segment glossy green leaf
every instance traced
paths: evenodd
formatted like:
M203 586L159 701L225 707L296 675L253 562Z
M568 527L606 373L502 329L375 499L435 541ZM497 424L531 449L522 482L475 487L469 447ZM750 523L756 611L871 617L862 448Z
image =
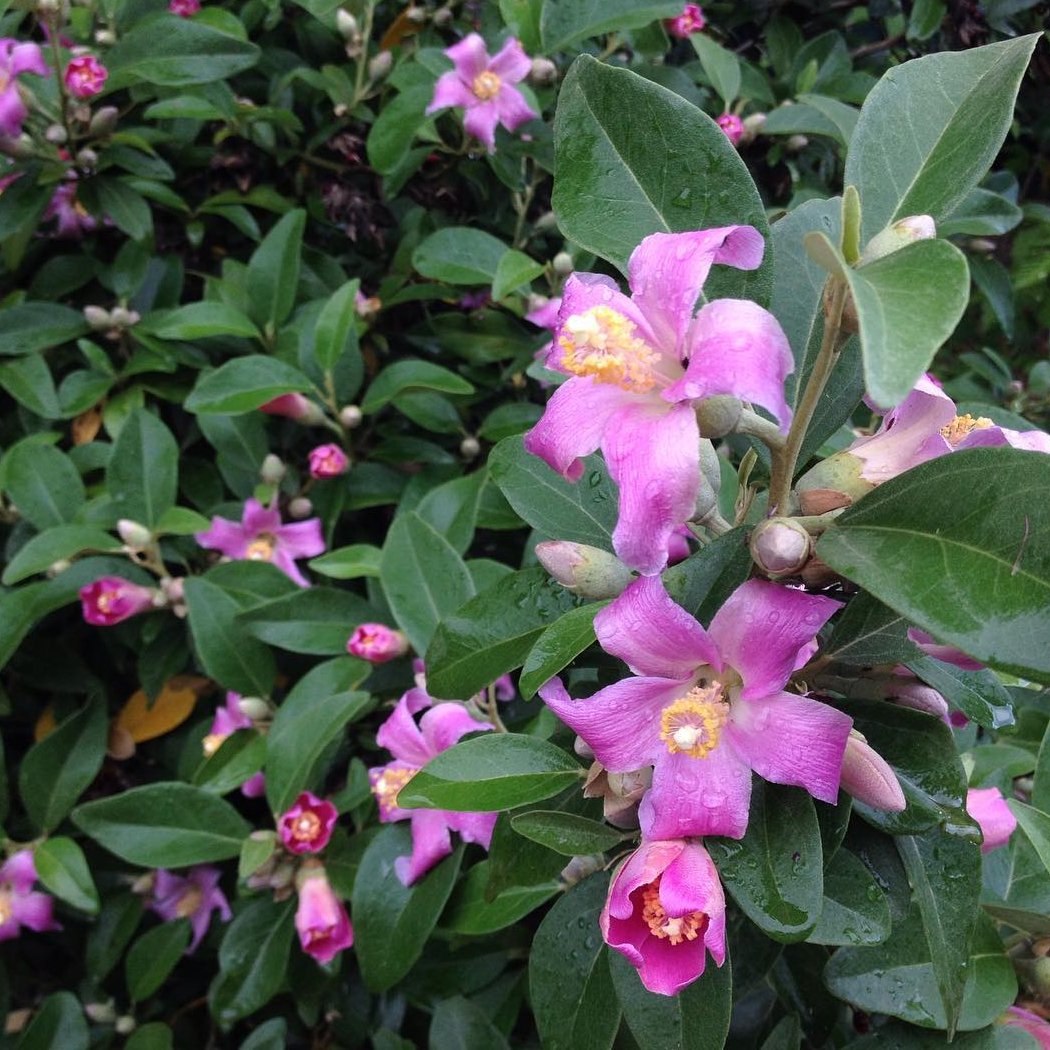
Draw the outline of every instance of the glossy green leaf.
M36 847L33 854L37 877L47 890L73 907L93 916L98 914L100 906L99 896L82 850L71 838L59 836L47 840Z
M197 413L221 413L238 414L252 411L276 397L288 393L309 391L312 386L310 380L299 370L275 358L253 355L230 360L211 372L202 373L185 404L186 410Z
M19 356L71 342L90 331L81 312L55 303L26 302L0 311L0 356Z
M415 513L448 541L459 554L465 554L473 538L482 491L487 481L486 471L480 470L449 481L430 490L414 509Z
M230 305L217 301L206 301L189 304L165 313L158 318L148 317L142 324L147 333L162 339L175 340L192 340L222 336L257 338L259 333L252 321L243 313Z
M524 662L518 686L524 699L531 699L542 685L562 670L595 641L594 617L608 602L593 602L578 608L570 609L542 631L532 646Z
M846 511L822 537L816 551L824 561L943 643L956 646L982 662L1040 680L1050 681L1050 650L1040 641L1050 637L1050 546L1037 540L1050 528L1050 507L1043 495L1050 490L1050 458L1011 448L966 450L923 464L888 482ZM928 572L930 565L939 566L936 575Z
M4 457L4 489L19 510L21 516L36 528L42 530L69 522L84 503L85 489L79 474L69 457L52 446L24 441L10 449Z
M544 270L543 266L523 253L515 250L509 250L499 259L493 281L492 296L494 300L499 301L521 288L527 292L532 281L543 274Z
M556 178L552 201L562 232L580 246L604 258L625 272L628 256L646 235L657 232L678 232L735 224L753 224L765 237L769 233L762 202L744 164L716 122L680 96L627 70L608 66L585 54L576 59L561 88L555 123ZM712 274L701 298L729 295L767 302L772 274L772 253L767 252L762 267L749 273L725 268Z
M402 360L388 366L371 383L361 404L362 411L366 413L375 412L401 394L416 390L430 390L455 395L468 395L474 392L473 385L457 374L442 366L419 360Z
M863 863L848 849L838 849L826 867L824 874L824 899L820 919L808 939L812 943L832 945L879 944L889 936L891 925L889 906L884 893Z
M235 730L224 740L217 750L206 758L194 773L191 783L214 794L223 795L240 786L262 768L266 754L266 738L253 729Z
M2 580L5 585L17 583L35 574L43 572L57 561L70 558L84 551L107 552L117 551L123 546L121 541L96 526L70 524L52 526L31 539L20 548L4 569Z
M100 983L116 965L135 932L144 912L144 902L140 896L127 892L120 892L106 897L98 917L88 934L86 939L84 960L87 974L93 981Z
M345 652L348 639L358 624L375 620L377 614L367 601L351 592L330 587L312 587L307 589L297 588L295 592L252 607L238 615L237 623L254 636L272 645L294 652L317 655L337 655Z
M739 60L735 54L718 44L713 37L703 33L695 33L690 35L690 42L694 48L706 76L722 100L724 112L728 112L739 95L741 84L741 73Z
M1010 695L993 672L987 670L965 671L948 662L920 653L905 660L906 666L918 677L942 694L949 703L979 725L995 729L1010 725L1014 722L1013 705Z
M153 1021L139 1026L129 1037L125 1046L125 1050L173 1050L174 1044L174 1037L171 1028L163 1022Z
M457 285L491 284L495 278L500 261L509 248L501 240L482 230L469 227L446 227L435 232L420 243L412 254L412 265L424 277Z
M830 639L821 654L834 661L855 666L871 666L884 663L896 663L915 653L914 647L907 639L907 620L865 592L860 592L851 598L845 609L836 620Z
M151 413L139 408L133 412L125 422L115 443L107 466L106 483L118 517L132 520L150 528L154 527L175 504L177 487L179 449L174 437L165 425Z
M190 923L186 918L170 922L165 922L144 933L129 949L125 963L125 978L129 996L132 1002L140 1002L158 991L170 975L189 945L192 934Z
M612 31L618 32L644 26L657 19L669 18L681 12L681 4L664 0L576 0L572 3L559 3L548 0L542 5L540 28L543 50L547 52L557 51L578 40Z
M356 297L360 289L360 281L356 278L343 284L327 301L319 314L314 331L314 357L319 367L325 371L331 371L347 352L358 353Z
M510 1045L477 1004L460 995L440 1000L432 1016L428 1039L429 1050L506 1050Z
M381 570L381 549L370 544L354 544L347 547L339 548L310 561L309 566L312 571L333 579L353 579L361 577L379 577Z
M61 991L49 995L41 1004L39 1009L17 1043L18 1050L56 1050L60 1047L64 1050L87 1050L90 1043L89 1031L82 1005L73 992Z
M442 917L442 927L457 933L471 935L483 935L503 929L518 921L561 891L562 885L557 879L531 886L512 886L499 893L492 900L487 899L486 889L491 873L490 862L486 860L473 865L457 886Z
M1048 873L1050 873L1050 816L1015 799L1008 799L1007 804L1017 820L1019 826L1032 845Z
M266 332L272 332L288 318L294 305L298 286L306 212L301 209L294 209L283 216L268 233L250 258L246 277L251 318Z
M531 810L511 816L511 825L515 831L527 838L565 856L585 856L610 850L624 839L624 833L608 825L577 815L558 811Z

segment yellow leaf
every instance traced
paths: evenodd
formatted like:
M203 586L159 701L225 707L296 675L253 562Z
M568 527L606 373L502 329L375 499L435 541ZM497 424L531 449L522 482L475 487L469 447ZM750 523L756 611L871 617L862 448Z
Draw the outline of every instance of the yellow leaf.
M173 730L183 723L192 713L198 698L213 687L209 679L197 676L184 675L175 677L167 681L151 706L144 691L140 690L134 693L125 704L115 719L114 727L127 732L136 743L156 738Z

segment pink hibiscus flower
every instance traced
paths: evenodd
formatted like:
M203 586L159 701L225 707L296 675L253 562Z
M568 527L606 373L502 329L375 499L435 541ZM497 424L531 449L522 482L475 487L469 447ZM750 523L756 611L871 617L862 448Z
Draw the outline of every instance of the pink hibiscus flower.
M659 578L641 577L595 617L596 634L603 649L625 661L635 675L606 687L587 700L572 701L558 678L547 683L539 693L562 721L579 734L610 773L626 772L653 765L653 786L641 803L639 817L644 838L665 839L719 835L740 839L747 828L752 770L771 782L802 787L819 800L836 802L844 753L852 722L848 716L816 700L783 691L793 670L811 653L815 636L840 603L765 581L751 580L740 585L716 614L708 631L669 598Z
M785 431L792 415L784 397L784 379L795 367L787 339L774 316L751 301L724 299L708 302L694 316L694 307L714 262L749 270L759 266L765 248L760 234L751 226L735 226L681 234L654 234L644 239L629 259L630 298L609 278L598 274L573 274L566 282L556 334L545 366L570 376L553 394L540 421L525 436L525 447L571 481L581 478L582 457L601 449L620 494L618 522L613 536L615 552L632 568L650 576L665 567L672 532L694 514L701 483L695 402L716 395L732 395L769 409Z

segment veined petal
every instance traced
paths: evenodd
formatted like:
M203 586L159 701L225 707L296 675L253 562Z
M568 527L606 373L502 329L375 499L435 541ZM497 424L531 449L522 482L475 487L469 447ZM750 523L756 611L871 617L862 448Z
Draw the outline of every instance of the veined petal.
M464 127L468 134L472 135L487 146L489 154L495 151L495 128L499 121L500 113L499 108L494 100L479 103L467 109L464 119Z
M467 108L478 103L477 97L473 93L468 85L466 85L455 70L442 74L436 82L432 99L425 111L428 115L446 107L460 107Z
M412 854L408 857L400 857L395 860L395 874L406 887L411 885L452 852L451 836L446 820L446 815L443 811L418 809L412 811L411 821L412 843Z
M835 803L838 793L843 758L852 723L847 715L811 698L783 692L757 699L735 701L726 733L737 751L761 777L773 783L802 787L820 801Z
M772 582L752 579L739 586L713 617L708 633L727 664L739 673L743 681L742 699L746 700L770 695L782 689L794 669L801 650L810 644L824 624L842 604L831 599L812 595Z
M471 716L464 707L459 704L450 702L438 704L427 711L420 720L419 728L424 741L432 756L449 748L459 741L461 737L470 732L487 731L493 728L489 723L480 721Z
M635 906L629 897L634 891L653 882L665 872L669 865L679 857L688 844L682 839L655 841L646 839L628 858L615 874L611 884L606 908L614 918L626 920L632 915Z
M693 407L686 403L669 408L655 399L628 405L616 415L615 424L606 428L601 444L611 475L619 487L619 516L613 535L614 550L627 565L645 575L658 574L667 563L669 541L675 529L689 519L695 511L701 484L699 464L699 432Z
M725 911L725 899L718 873L708 852L699 844L689 842L663 873L660 886L660 900L669 916L678 917L694 911L701 911L709 915Z
M593 750L598 761L612 772L630 772L652 763L654 752L663 747L659 738L660 715L663 708L684 692L684 683L660 678L637 677L624 679L604 688L587 699L573 701L558 678L552 679L539 690L540 696L563 722L577 733ZM677 835L651 836L672 839Z
M675 995L685 987L702 976L706 965L706 942L704 936L672 946L669 940L649 936L645 943L638 977L646 989L656 994L670 996Z
M719 672L722 668L719 654L703 627L668 595L659 576L650 576L634 580L621 595L596 615L594 622L597 638L603 649L626 662L634 674L665 678L687 679L701 665L710 664Z
M376 740L379 745L389 751L399 761L418 768L423 766L434 756L410 712L407 694L399 700L391 714L378 730Z
M482 37L476 33L471 33L444 51L445 55L453 61L455 73L461 77L466 84L471 84L475 77L487 69L489 65L489 58L485 43Z
M1050 453L1050 434L1036 429L1022 432L996 426L974 430L956 446L955 450L959 451L969 448L1010 446L1018 449Z
M540 116L528 104L522 94L518 89L508 85L504 85L495 100L499 115L499 123L511 133L521 125Z

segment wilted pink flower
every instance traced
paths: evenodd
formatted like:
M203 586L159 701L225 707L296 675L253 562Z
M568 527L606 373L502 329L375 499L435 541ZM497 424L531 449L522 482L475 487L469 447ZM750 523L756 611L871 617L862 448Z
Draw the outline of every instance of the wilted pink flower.
M94 581L80 589L79 593L84 621L96 626L112 626L154 607L154 599L158 592L154 589L138 585L120 577L106 576Z
M274 398L260 406L259 410L267 414L280 416L306 423L317 422L322 416L316 405L303 395L298 393L287 393Z
M338 817L338 811L333 804L306 791L300 794L291 808L281 815L277 823L282 842L286 849L295 854L320 852L327 845Z
M69 60L64 73L64 82L67 89L73 96L79 99L91 98L102 91L108 76L108 71L93 55L82 55Z
M39 933L62 928L53 918L53 898L45 893L32 891L37 877L32 850L22 850L11 855L0 867L0 941L7 941L18 937L23 926Z
M465 107L464 127L466 131L484 143L491 154L495 148L495 128L498 123L511 133L524 123L539 116L529 106L520 91L512 86L530 74L532 63L517 39L510 37L496 56L490 59L483 38L475 32L446 50L445 54L453 61L454 69L443 74L437 80L432 100L426 110L427 115L447 107Z
M229 921L232 915L227 899L219 887L221 872L215 866L201 865L189 869L184 877L165 870L157 870L151 899L147 905L167 922L183 918L190 919L193 935L186 954L194 952L207 932L214 911L218 911L223 922Z
M671 36L681 39L687 38L691 33L702 30L706 24L706 20L700 5L693 3L686 3L680 15L665 21L665 27Z
M168 8L169 12L183 18L189 18L201 10L201 4L200 0L169 0Z
M326 549L319 518L314 518L292 524L282 524L279 511L275 507L265 508L255 499L249 498L245 504L241 523L213 516L211 529L196 534L195 538L200 546L218 551L231 559L265 561L271 562L300 586L306 587L310 584L295 565L295 559L318 556Z
M1021 1028L1035 1039L1043 1050L1050 1050L1050 1024L1045 1019L1030 1011L1015 1005L1008 1008L998 1023L1008 1026Z
M346 473L349 468L349 459L345 452L337 444L325 444L312 449L308 454L310 476L316 479L326 479L333 478Z
M385 663L402 656L408 652L409 644L403 633L380 623L363 623L354 630L347 643L347 652L351 655L378 664Z
M98 228L99 222L83 205L77 198L76 173L68 172L65 180L56 187L43 215L43 220L56 219L55 236L60 238L79 239L86 233L92 232Z
M465 733L490 730L492 725L475 719L458 703L441 703L431 707L433 701L423 689L417 687L406 692L376 734L377 743L391 752L395 761L369 770L371 789L378 805L380 822L392 822L410 819L413 845L411 857L396 858L395 871L402 884L411 885L452 851L450 831L457 831L465 841L478 843L488 850L497 816L496 812L458 812L429 809L404 810L397 806L398 793L431 758L457 743ZM413 715L428 707L417 725Z
M13 138L19 136L28 112L20 93L16 77L23 73L31 73L41 76L47 76L49 71L39 46L35 43L21 42L11 38L0 39L0 134Z
M816 700L783 690L795 668L809 653L818 630L840 606L838 602L765 581L750 580L739 586L715 615L708 630L669 598L659 577L641 577L595 617L595 631L603 649L625 661L635 675L603 688L589 699L573 701L557 677L541 688L540 694L561 720L582 737L610 772L627 772L654 765L652 788L639 806L643 836L654 840L717 835L740 838L747 828L752 770L771 782L802 787L819 800L836 802L844 753L852 722L848 716Z
M651 992L672 996L703 974L708 950L719 967L725 960L725 898L715 866L706 850L699 843L684 840L644 841L613 877L600 921L601 932L608 945L622 954L637 968L643 985Z
M630 298L608 277L586 273L572 274L566 283L555 338L545 366L571 377L552 394L541 420L525 435L525 447L570 480L581 478L584 457L601 447L610 473L619 487L619 518L613 537L615 551L628 566L648 575L665 567L671 533L694 514L700 489L699 435L694 402L716 395L732 395L769 409L785 431L792 415L784 397L784 378L794 367L790 346L777 320L766 310L751 301L727 299L710 301L694 316L695 305L713 263L724 263L740 269L756 269L765 249L760 233L751 226L733 226L690 233L650 235L634 250L629 261Z
M966 811L979 824L983 836L982 853L986 853L994 849L1007 844L1017 825L1017 821L1000 790L994 787L982 789L968 789L966 803Z
M353 945L353 929L345 906L332 889L323 866L315 861L301 868L298 883L298 905L295 917L295 924L302 950L321 963L328 964L338 953Z
M744 133L744 126L740 117L734 114L726 112L716 118L716 122L723 131L731 143L735 146L739 145Z

